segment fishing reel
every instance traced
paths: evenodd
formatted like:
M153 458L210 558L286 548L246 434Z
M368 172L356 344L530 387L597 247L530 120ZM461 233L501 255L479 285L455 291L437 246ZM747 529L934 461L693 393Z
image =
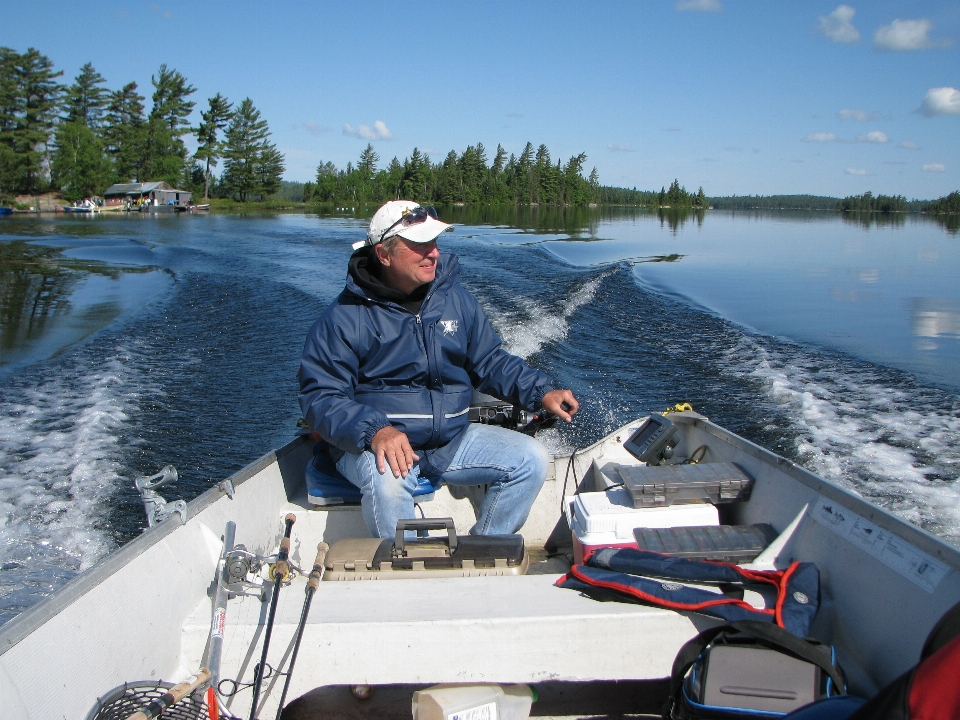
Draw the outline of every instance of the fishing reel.
M269 586L264 580L261 573L265 564L269 567L269 576L271 581L275 581L274 567L279 559L278 554L263 556L248 551L244 545L238 544L224 557L224 565L221 583L231 598L240 595L254 596L264 600ZM287 564L291 569L282 580L284 585L289 585L299 568L288 560Z

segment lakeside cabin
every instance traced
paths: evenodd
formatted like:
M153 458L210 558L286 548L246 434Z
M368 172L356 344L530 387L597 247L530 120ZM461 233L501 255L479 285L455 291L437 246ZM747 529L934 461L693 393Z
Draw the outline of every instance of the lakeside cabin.
M174 188L164 181L159 182L137 183L120 183L112 185L103 193L104 200L106 207L129 206L137 207L142 205L159 206L167 206L188 205L192 200L192 192Z

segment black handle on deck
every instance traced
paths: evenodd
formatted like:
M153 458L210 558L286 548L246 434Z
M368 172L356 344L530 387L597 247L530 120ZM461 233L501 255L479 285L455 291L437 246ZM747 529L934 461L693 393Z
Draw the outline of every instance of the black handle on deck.
M456 530L453 518L426 518L424 519L407 519L398 521L394 545L398 554L402 554L404 550L404 531L409 530L413 531L437 529L446 529L448 534L448 547L451 554L457 549L458 541Z

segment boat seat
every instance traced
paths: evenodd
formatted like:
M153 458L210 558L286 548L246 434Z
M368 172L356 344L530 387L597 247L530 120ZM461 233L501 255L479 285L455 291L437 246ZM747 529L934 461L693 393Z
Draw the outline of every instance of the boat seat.
M596 601L554 585L559 576L554 572L512 577L449 578L321 583L312 604L292 681L291 698L322 685L381 683L504 682L574 681L663 678L669 676L675 654L686 641L718 621L693 614L683 614L642 605ZM256 597L232 599L227 606L223 677L249 681L259 650L266 609ZM291 649L304 598L302 577L281 591L270 650L269 662L275 669ZM197 608L184 627L182 659L199 663L210 623L210 605L207 601Z

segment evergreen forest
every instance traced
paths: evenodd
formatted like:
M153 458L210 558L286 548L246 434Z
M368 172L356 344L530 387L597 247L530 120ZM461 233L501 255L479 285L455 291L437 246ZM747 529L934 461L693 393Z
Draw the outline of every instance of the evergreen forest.
M153 77L149 108L135 81L113 90L106 87L106 79L88 62L70 84L62 84L63 71L55 69L51 60L32 47L23 53L0 46L0 198L60 191L69 202L100 194L113 183L164 181L175 187L192 191L196 197L229 197L241 200L272 195L279 191L285 159L270 140L269 126L248 97L236 107L219 93L209 100L197 127L192 127L188 119L196 106L195 89L181 73L163 63ZM198 148L191 156L183 138L194 135ZM223 169L218 178L213 172L222 159Z

